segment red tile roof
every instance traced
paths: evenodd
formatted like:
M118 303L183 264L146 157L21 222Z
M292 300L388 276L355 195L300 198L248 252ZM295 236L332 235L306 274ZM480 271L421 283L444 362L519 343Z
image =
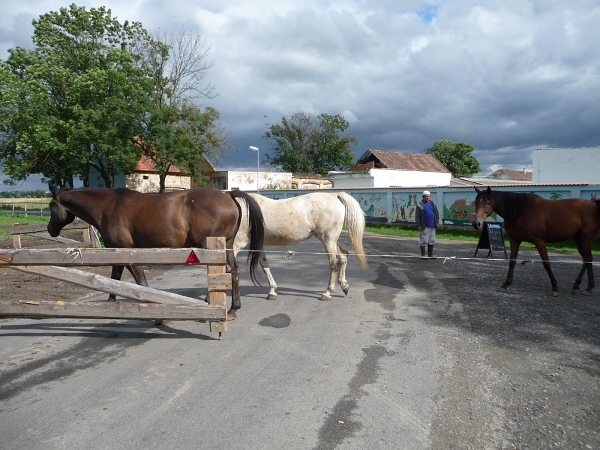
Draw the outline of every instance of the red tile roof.
M152 160L146 156L142 156L133 170L135 172L144 172L157 173L156 166ZM168 173L183 173L179 168L175 166L171 166Z
M357 161L357 164L366 164L373 162L375 168L386 168L400 170L406 170L428 172L434 172L451 173L436 157L430 154L423 154L377 150L368 149Z

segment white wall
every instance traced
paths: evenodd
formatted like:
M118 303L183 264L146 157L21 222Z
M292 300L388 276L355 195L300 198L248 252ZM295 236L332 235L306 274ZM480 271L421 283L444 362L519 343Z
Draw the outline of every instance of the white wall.
M532 166L533 170L532 181L534 184L543 183L570 183L581 182L600 183L600 147L591 147L587 148L568 148L546 149L534 149L532 155Z
M160 184L160 178L158 174L146 174L134 173L136 174L127 175L126 180L127 178L126 186L130 189L145 193L159 192ZM191 178L188 176L183 176L167 175L165 182L165 191L189 189L191 185Z
M257 185L256 181L257 175L257 171L233 171L220 171L213 174L211 178L211 182L210 186L216 189L225 190L230 190L236 188L245 191L256 191ZM259 173L259 187L261 190L270 189L291 189L292 177L292 173L261 171Z
M427 186L449 186L451 178L451 173L408 171L388 169L377 169L373 168L366 172L330 172L327 177L332 180L334 188L338 189L355 188L365 188L369 187L378 188L386 188L391 186L404 187Z

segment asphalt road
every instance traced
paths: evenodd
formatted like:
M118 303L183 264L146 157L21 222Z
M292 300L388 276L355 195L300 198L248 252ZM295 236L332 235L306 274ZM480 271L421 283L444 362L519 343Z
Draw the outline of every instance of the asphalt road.
M347 297L338 289L330 302L319 301L329 270L320 242L312 240L287 249L271 248L270 263L279 287L279 300L266 300L267 287L252 287L246 272L242 273L242 308L220 342L204 323L171 321L158 328L149 322L89 320L7 320L0 323L0 440L2 449L92 448L97 449L361 449L600 448L600 312L597 297L572 296L567 289L578 268L573 255L555 255L555 271L563 292L551 298L548 279L540 263L518 265L509 294L495 292L505 277L507 262L482 258L472 259L475 244L439 243L435 249L439 259L424 261L416 256L416 241L366 236L365 245L369 267L362 270L354 260L349 263L347 277L351 287ZM202 267L179 267L149 281L151 286L197 297L203 295L206 277ZM524 251L523 260L536 258L532 252ZM291 258L284 258L286 250L295 250Z

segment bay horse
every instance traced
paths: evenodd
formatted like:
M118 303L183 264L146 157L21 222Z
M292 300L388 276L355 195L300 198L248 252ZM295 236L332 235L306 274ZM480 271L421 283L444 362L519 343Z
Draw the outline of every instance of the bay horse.
M224 192L209 188L201 188L165 193L142 193L126 189L67 188L59 190L49 184L52 199L50 203L51 217L47 228L50 235L54 237L59 235L63 227L78 217L97 228L107 248L195 247L206 248L206 237L226 237L227 263L232 275L232 301L228 316L229 321L235 319L237 310L241 307L239 284L239 267L232 249L234 240L240 226L243 212L249 223L250 252L248 256L251 278L256 286L256 269L259 261L264 235L264 219L258 204L248 194L238 190ZM143 268L136 265L127 265L137 284L148 286ZM112 266L111 279L120 280L124 265ZM234 199L241 199L245 201L244 207ZM108 300L115 300L115 295L111 294Z
M480 230L486 218L495 212L504 219L504 226L510 242L510 258L508 275L500 290L505 291L512 282L513 274L520 245L524 241L535 245L550 279L553 295L556 296L558 291L557 282L552 271L545 243L555 243L573 239L583 260L583 265L572 287L572 293L578 293L584 273L587 269L588 284L583 294L590 295L595 285L592 262L592 241L600 229L600 202L577 198L553 200L547 200L536 194L532 194L492 191L489 186L486 191L475 188L477 195L475 201L476 216L471 225Z
M265 222L264 246L285 246L295 244L315 236L322 242L329 261L330 275L327 289L321 296L321 300L330 300L335 288L336 278L345 295L349 290L349 285L345 277L348 252L338 242L343 226L347 226L351 246L361 266L367 267L362 242L365 223L365 216L358 202L347 193L318 192L301 195L286 199L276 200L257 194L249 194L261 208ZM244 216L234 243L234 254L247 246L249 241L248 222ZM271 273L265 252L261 250L260 263L269 281L270 288L267 299L277 299L277 285Z

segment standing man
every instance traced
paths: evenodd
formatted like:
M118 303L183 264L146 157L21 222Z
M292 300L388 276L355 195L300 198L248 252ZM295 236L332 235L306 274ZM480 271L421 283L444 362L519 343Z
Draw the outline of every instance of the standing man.
M415 220L419 231L419 240L422 259L426 259L425 252L425 246L427 246L427 256L431 259L433 256L433 249L435 242L436 228L438 227L439 215L437 207L430 199L431 195L429 191L424 191L422 195L422 200L417 205L415 216Z

